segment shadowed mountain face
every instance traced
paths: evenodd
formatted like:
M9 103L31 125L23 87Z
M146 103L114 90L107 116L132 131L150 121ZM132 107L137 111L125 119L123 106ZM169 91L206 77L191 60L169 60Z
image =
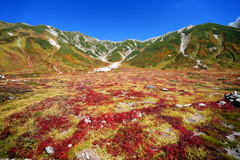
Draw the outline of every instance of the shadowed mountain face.
M73 73L80 71L89 70L100 67L107 66L107 63L119 62L123 65L126 64L135 67L146 68L169 69L185 69L194 68L198 69L225 68L240 68L240 29L211 23L194 26L189 26L174 32L170 32L161 36L142 41L134 40L128 40L120 42L103 41L90 37L79 32L73 32L61 31L53 27L44 25L32 26L22 23L12 23L0 22L0 70L4 72L39 72L43 73L56 72L60 73L64 72Z

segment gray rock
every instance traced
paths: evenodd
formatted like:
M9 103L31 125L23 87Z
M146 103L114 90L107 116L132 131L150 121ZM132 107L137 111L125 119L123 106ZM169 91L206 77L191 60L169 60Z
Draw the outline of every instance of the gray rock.
M46 152L49 154L53 154L54 152L54 151L53 147L49 146L45 148Z
M9 96L8 99L10 100L14 100L15 98L15 96Z
M151 85L146 85L146 89L155 89L156 87L157 86Z
M227 103L224 101L220 101L218 104L222 106L223 106Z

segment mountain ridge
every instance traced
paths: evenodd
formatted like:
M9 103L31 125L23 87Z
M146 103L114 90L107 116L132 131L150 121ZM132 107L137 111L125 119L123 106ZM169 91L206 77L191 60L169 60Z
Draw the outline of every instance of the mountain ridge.
M180 29L176 31L170 32L160 36L141 41L133 39L117 42L106 40L100 40L96 38L85 35L78 31L71 32L69 31L61 31L54 27L46 25L41 25L33 26L23 23L8 23L0 21L0 49L8 64L8 69L5 70L11 70L11 64L14 58L6 58L8 55L21 56L23 61L28 64L31 59L34 63L37 59L36 55L38 54L38 63L47 63L51 68L59 73L66 72L74 72L104 66L108 63L120 62L127 65L144 68L172 69L197 68L205 69L222 67L239 67L240 53L239 41L240 39L240 30L235 28L220 25L212 23L201 24L196 26L191 25ZM45 66L45 72L50 68ZM32 68L35 71L40 69ZM0 69L4 71L4 66Z

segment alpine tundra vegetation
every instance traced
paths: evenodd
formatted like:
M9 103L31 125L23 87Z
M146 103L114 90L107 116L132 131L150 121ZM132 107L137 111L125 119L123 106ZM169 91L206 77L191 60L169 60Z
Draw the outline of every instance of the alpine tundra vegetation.
M166 159L170 160L177 159L208 159L225 160L240 159L240 93L240 29L228 26L211 23L187 26L177 31L167 33L161 36L141 41L130 39L120 42L102 41L78 32L61 31L54 27L45 25L32 26L24 23L8 23L0 21L0 28L0 159L42 159L109 160L113 159L120 160L124 159L129 160L138 159L145 160Z

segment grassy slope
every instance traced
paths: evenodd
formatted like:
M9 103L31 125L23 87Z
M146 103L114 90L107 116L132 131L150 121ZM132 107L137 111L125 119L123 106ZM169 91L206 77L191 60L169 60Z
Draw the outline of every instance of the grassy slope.
M240 38L240 30L230 27L214 24L204 24L193 27L192 29L182 31L187 34L191 34L191 40L188 45L187 49L185 50L186 54L193 57L197 59L201 59L205 64L211 68L222 67L235 67L239 68L240 66L239 60L240 52L239 48ZM133 59L128 62L129 64L137 67L150 68L165 68L180 69L192 67L197 64L196 61L191 59L187 57L183 57L179 52L180 40L180 33L176 32L172 32L163 38L163 41L157 40L154 44L150 45L145 48ZM210 47L216 47L216 49L210 51ZM215 38L214 35L219 35L218 39Z
M87 55L81 52L74 47L58 40L47 32L44 31L45 27L41 26L32 27L20 24L17 24L11 28L7 28L0 31L1 43L0 42L1 62L1 71L7 72L10 71L35 72L44 72L42 73L51 72L55 72L52 66L57 66L61 71L61 69L65 72L73 72L83 70L87 70L94 67L103 66L103 63L98 60L91 58ZM60 44L61 46L60 50L50 44L47 37L50 37ZM10 36L7 32L14 33L14 36ZM21 49L18 45L18 41L21 45ZM21 27L21 28L16 30L15 29ZM21 38L19 42L19 37Z

